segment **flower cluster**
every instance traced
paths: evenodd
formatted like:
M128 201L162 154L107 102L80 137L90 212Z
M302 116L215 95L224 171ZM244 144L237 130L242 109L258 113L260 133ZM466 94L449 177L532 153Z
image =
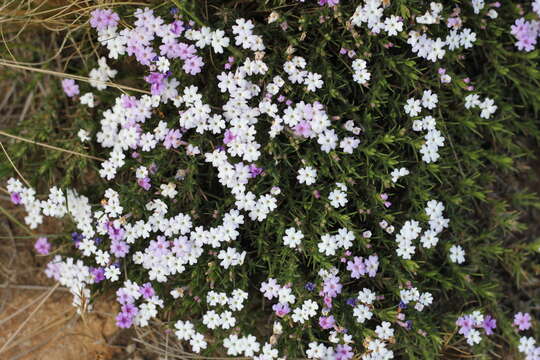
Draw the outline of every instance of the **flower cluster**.
M498 107L494 104L494 100L487 97L481 102L480 98L478 94L470 94L465 97L465 109L478 108L481 110L480 117L485 119L489 119L496 111Z
M480 311L474 311L470 314L461 316L457 319L456 324L459 328L459 334L462 334L466 339L468 344L472 346L481 342L481 334L479 329L483 329L485 334L489 336L493 334L493 330L497 327L497 323L495 319L489 315L484 316Z

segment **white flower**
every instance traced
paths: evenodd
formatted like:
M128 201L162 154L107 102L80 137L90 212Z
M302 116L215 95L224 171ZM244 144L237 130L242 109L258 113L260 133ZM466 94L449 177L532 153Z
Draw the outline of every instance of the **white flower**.
M82 129L80 129L77 134L82 143L90 140L89 134L86 130Z
M316 73L308 72L306 78L304 79L304 83L307 87L308 91L315 91L323 86L322 76L321 75Z
M88 92L81 96L80 99L79 98L81 104L86 105L90 108L93 108L94 106L94 97L93 93Z
M383 321L380 325L376 327L375 331L378 337L384 340L386 340L394 336L394 331L391 327L390 323L386 321Z
M416 116L420 113L421 109L421 101L417 99L411 98L409 98L406 105L404 106L404 110L408 115L412 117Z
M192 350L196 353L200 353L201 349L206 349L207 345L207 343L204 339L203 335L199 333L195 333L191 338L189 342L192 348Z
M299 169L297 178L298 180L301 184L312 185L316 180L317 175L317 171L312 167L311 166L307 166L307 167Z
M467 341L468 344L472 346L481 342L480 332L476 329L472 329L471 328L465 337Z
M435 94L430 90L426 90L423 92L422 101L422 106L430 110L436 107L436 105L438 102L438 96Z
M286 236L283 237L284 245L292 248L296 248L301 242L301 241L304 237L303 233L301 231L291 227L291 228L286 229L285 234L286 232Z
M195 333L193 324L191 323L192 322L179 320L175 323L175 327L177 330L174 334L181 340L188 340L192 338L192 337Z
M373 315L373 314L367 306L362 304L358 304L353 310L353 315L359 323L363 323L367 320L371 319Z
M455 263L460 264L464 262L465 260L465 252L461 246L457 245L453 245L450 249L450 260Z

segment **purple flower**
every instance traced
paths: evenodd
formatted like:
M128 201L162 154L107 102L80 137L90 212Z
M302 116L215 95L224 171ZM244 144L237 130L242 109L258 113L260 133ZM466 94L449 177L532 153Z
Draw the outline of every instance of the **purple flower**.
M319 0L318 4L321 6L326 5L330 7L334 6L338 4L340 0Z
M526 21L523 17L516 20L514 25L511 26L511 33L516 37L517 41L515 45L519 50L523 50L528 52L534 50L537 40L539 30L537 26L534 26L532 22Z
M109 237L114 241L118 241L123 240L125 233L124 229L121 226L117 228L112 221L109 221L106 225Z
M38 238L34 245L34 247L37 253L42 255L46 255L50 252L51 246L51 245L45 237L41 237L39 238Z
M225 131L224 136L224 141L223 139L224 144L227 144L235 140L236 139L236 135L229 129Z
M134 305L130 303L128 303L121 306L121 312L131 317L132 319L138 312L138 308Z
M180 145L180 139L182 136L181 132L177 129L172 129L168 131L167 135L166 135L163 143L166 149L174 148L178 148Z
M311 282L308 282L307 284L306 282L305 289L309 291L313 291L315 288L315 284Z
M181 35L182 33L185 29L183 21L177 20L171 24L171 32L175 34L176 35Z
M148 299L154 296L155 294L155 292L151 284L149 283L145 283L140 289L140 293L141 293L144 299Z
M119 258L123 258L129 251L130 246L125 242L121 240L112 240L110 249L114 256Z
M465 336L467 336L467 335L473 327L474 326L474 322L473 318L469 315L465 315L457 319L456 323L460 328L459 333Z
M98 30L103 30L109 27L117 26L118 22L119 22L119 18L118 14L109 9L97 9L91 12L90 23L91 27L95 28Z
M187 73L192 75L196 75L197 73L201 72L201 69L204 64L204 63L201 57L197 56L193 56L188 59L186 59L184 64L183 66L183 70Z
M116 325L121 328L128 328L132 326L132 317L126 313L122 312L120 312L116 317Z
M149 75L144 77L144 80L150 84L151 84L151 94L154 95L160 95L163 91L165 88L165 81L166 75L158 72L151 72Z
M65 79L61 82L63 90L68 97L72 97L75 96L79 94L79 87L75 82L73 79Z
M252 178L254 178L261 174L263 171L263 169L262 168L258 168L256 165L252 164L250 164L249 167L249 171Z
M485 316L482 326L484 328L486 335L492 335L493 333L493 329L497 328L496 327L496 319L492 318L490 315L486 315L488 316Z
M327 317L321 316L319 319L319 325L320 325L322 329L329 329L334 327L335 325L335 320L333 316L334 315L331 315Z
M360 276L362 276L366 274L366 266L362 257L354 257L353 260L355 261L348 261L347 266L347 270L351 271L351 277L354 278L360 278Z
M146 177L145 178L139 179L137 181L138 185L142 187L144 189L148 191L149 190L151 186L150 182L150 178Z
M326 295L331 297L335 297L341 292L342 288L342 284L339 283L340 278L336 276L332 276L327 278L326 278L324 282L323 291Z
M346 300L346 304L354 307L355 305L356 307L357 299L353 298L349 298Z
M513 325L517 326L520 332L521 331L527 330L531 328L531 317L529 313L525 313L519 312L516 315L515 313Z
M337 360L348 360L352 358L354 354L352 351L352 347L346 344L340 344L336 346L336 350L334 355L334 359Z
M99 267L97 268L93 268L91 271L91 273L93 277L94 283L98 283L104 280L105 278L105 272L103 268Z
M286 315L290 312L290 308L288 304L286 303L276 303L278 304L274 304L272 308L275 312L277 317L282 317Z
M10 198L13 204L18 205L21 203L22 199L19 193L17 192L15 192L10 194Z

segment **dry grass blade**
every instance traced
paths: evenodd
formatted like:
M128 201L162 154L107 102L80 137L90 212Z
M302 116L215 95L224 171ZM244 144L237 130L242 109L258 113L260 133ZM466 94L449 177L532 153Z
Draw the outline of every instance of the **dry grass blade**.
M31 140L14 135L8 133L0 130L0 135L3 135L10 138L30 143L50 149L67 153L99 161L106 161L105 159L86 154L70 150L64 149L58 147L43 143ZM29 187L28 183L27 184Z

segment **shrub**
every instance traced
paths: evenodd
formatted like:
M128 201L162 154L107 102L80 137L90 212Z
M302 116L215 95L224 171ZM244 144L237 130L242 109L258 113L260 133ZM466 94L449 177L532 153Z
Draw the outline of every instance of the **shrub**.
M496 188L517 169L516 162L531 155L529 147L516 137L538 140L539 130L534 120L539 104L538 50L532 51L538 34L538 2L524 6L476 1L453 7L418 1L368 1L355 4L333 0L315 2L271 1L232 5L210 2L211 13L200 3L175 2L177 8L137 9L133 15L106 9L94 10L89 21L102 45L97 66L89 72L88 84L67 79L61 83L66 95L90 108L94 118L79 130L79 139L101 145L100 192L53 189L45 201L16 179L7 182L13 201L27 207L26 224L35 229L42 221L42 215L67 218L66 226L73 230L72 247L52 259L45 272L73 291L75 305L82 309L95 294L115 290L121 310L117 317L118 327L145 326L160 317L193 352L260 358L293 357L350 359L355 353L363 359L452 357L464 351L487 357L494 353L505 355L518 346L528 359L538 357L533 338L519 337L518 331L529 331L527 315L520 314L512 325L517 300L507 293L520 289L521 275L539 245L516 240L515 233L524 229L517 212L510 210L507 200L499 197ZM37 252L48 253L52 244L42 237L36 244ZM66 249L66 238L52 239L53 248ZM517 21L522 11L530 19Z

